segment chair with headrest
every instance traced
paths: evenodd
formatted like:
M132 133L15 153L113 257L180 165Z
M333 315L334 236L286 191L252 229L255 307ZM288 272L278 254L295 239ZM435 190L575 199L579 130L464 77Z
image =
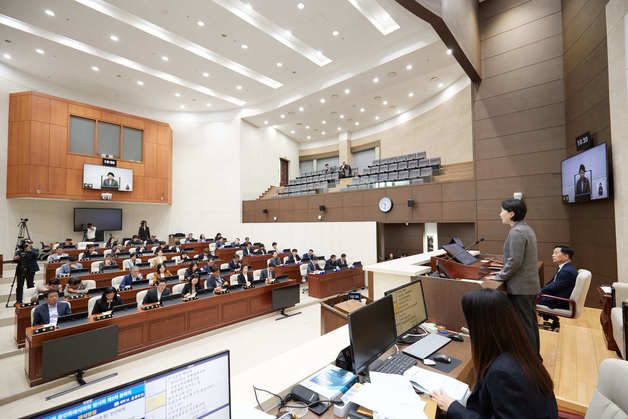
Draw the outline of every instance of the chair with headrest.
M141 290L143 291L139 291L136 295L136 301L139 307L141 305L144 298L148 291L149 290Z
M258 269L253 271L253 277L254 281L256 281L260 279L261 273L264 270L262 269Z
M172 289L172 294L181 294L185 285L184 283L178 283L180 284L175 284Z
M59 267L55 269L55 277L60 277L61 273L62 267Z
M105 249L103 252L103 256L106 256L112 254L113 250L111 249Z
M225 270L229 269L229 263L222 263L220 266L220 270Z
M628 355L626 350L628 346L626 342L628 335L626 331L628 327L628 283L618 282L612 283L612 291L614 296L615 306L611 310L611 320L613 335L613 337L619 349L621 355L625 360Z
M128 249L129 254L131 255L137 252L137 248L133 247L133 248Z
M185 268L179 268L177 271L177 275L178 275L180 280L183 280L185 276L185 274L187 270L187 268L183 267Z
M300 273L303 278L307 277L307 274L308 264L306 263L303 264L299 266Z
M101 271L103 264L104 266L104 261L96 261L98 262L93 262L91 265L90 272L93 273L98 273Z
M112 278L111 282L111 286L116 289L119 290L120 286L121 283L124 278L124 275L120 275L113 278Z
M540 294L536 300L546 297L552 300L566 302L570 305L568 309L555 308L551 308L545 305L539 304L536 305L536 309L539 314L544 314L569 318L577 318L583 313L585 300L591 281L591 272L585 269L579 269L574 288L569 298L563 298L545 294Z
M325 269L326 261L323 259L321 259L317 261L318 267L319 265L320 270L324 270Z
M243 250L238 250L234 253L240 257L240 259L243 258L244 254L243 256Z
M88 311L87 309L88 315L91 315L93 310L93 308L97 300L98 300L102 297L100 296L94 296L96 297L91 297L88 301Z
M154 281L156 274L155 272L153 272L149 273L146 277L146 279L150 282L148 283L152 283Z
M616 419L628 417L628 361L608 358L604 360L600 365L598 379L598 383L586 413L585 419Z
M97 281L88 279L89 280L82 280L83 284L85 284L85 290L90 291L88 290L95 289L96 287L96 282Z

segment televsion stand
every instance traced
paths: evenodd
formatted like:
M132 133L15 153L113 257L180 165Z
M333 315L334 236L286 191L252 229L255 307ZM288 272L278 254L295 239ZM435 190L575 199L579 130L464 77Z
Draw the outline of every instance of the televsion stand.
M286 308L282 308L284 309L281 309L280 313L282 316L283 317L276 318L275 321L281 320L294 316L301 314L301 312L297 312L288 314L285 313Z
M119 374L115 372L93 380L87 383L84 379L84 370L77 370L75 373L75 378L78 384L78 385L57 393L47 396L45 400L48 401L59 397L77 390L85 386L97 383L116 376Z

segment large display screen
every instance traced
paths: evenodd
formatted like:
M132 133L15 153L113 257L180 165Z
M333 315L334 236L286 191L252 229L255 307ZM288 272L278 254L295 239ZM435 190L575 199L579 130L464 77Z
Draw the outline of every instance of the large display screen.
M122 230L122 209L116 208L74 208L74 231L83 231L89 223L93 224L98 230L105 231L115 231Z
M94 419L117 418L198 418L227 419L231 418L230 399L229 351L221 353L185 364L181 366L100 393L35 415L34 418L61 419L87 418Z
M605 199L609 198L609 178L607 158L607 151L606 142L562 161L562 189L563 201L569 203L586 202L594 200Z
M115 167L84 164L83 183L83 187L86 189L94 189L98 190L102 189L129 192L133 190L133 170Z

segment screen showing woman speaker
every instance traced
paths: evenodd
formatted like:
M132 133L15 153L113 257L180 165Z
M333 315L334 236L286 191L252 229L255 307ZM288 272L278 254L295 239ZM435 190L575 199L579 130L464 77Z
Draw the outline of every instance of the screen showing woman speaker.
M607 151L606 142L562 161L562 193L564 202L572 203L585 202L594 200L605 199L609 198L609 179L607 159Z
M130 169L84 164L83 185L85 189L108 190L113 190L129 192L133 190L133 171Z

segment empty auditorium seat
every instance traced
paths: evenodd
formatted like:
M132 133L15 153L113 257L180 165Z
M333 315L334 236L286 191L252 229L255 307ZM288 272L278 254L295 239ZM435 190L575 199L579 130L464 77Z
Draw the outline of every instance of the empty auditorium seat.
M416 179L421 177L420 171L421 170L417 168L410 171L409 176L410 179Z
M403 161L398 163L397 168L399 170L406 170L408 167L408 163L407 161Z
M388 181L396 181L398 178L398 172L390 172L388 175Z
M409 171L407 170L400 170L398 173L398 180L407 180L409 177Z
M407 168L410 169L415 169L419 167L419 161L414 159L407 162Z

